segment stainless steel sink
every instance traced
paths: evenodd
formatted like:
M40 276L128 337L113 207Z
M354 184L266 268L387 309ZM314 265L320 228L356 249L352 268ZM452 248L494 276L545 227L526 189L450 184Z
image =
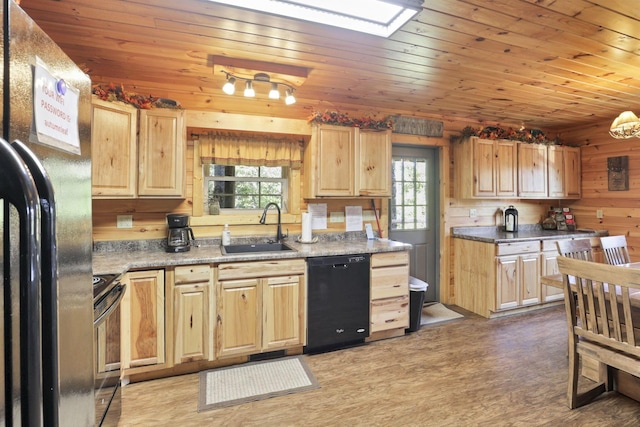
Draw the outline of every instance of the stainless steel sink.
M222 246L222 255L240 254L249 253L272 252L294 251L296 250L287 245L283 243L258 243L254 244L236 244L232 245Z

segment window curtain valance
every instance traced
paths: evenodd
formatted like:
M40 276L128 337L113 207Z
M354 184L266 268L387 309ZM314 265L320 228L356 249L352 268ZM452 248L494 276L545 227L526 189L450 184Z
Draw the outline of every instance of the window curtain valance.
M214 164L230 166L242 165L253 166L278 166L289 167L293 169L301 169L301 152L302 140L298 140L293 137L274 136L215 131L199 135L200 157L202 164Z

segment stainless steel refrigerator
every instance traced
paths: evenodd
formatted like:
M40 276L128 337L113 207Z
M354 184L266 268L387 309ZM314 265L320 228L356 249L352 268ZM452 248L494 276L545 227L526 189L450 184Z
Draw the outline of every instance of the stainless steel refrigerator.
M90 133L91 81L33 21L24 11L11 0L2 0L3 36L2 48L1 91L2 140L0 151L0 275L3 285L0 289L0 375L2 382L0 405L0 425L90 426L94 424L93 301L92 285L91 160Z

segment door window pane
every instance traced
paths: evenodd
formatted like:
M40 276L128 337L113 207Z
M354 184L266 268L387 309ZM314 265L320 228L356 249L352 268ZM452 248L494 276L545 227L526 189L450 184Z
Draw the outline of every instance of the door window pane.
M393 157L392 175L393 191L391 203L391 228L402 230L423 229L427 228L428 220L427 216L428 208L427 204L428 196L426 191L427 187L427 174L428 164L425 158L405 157Z

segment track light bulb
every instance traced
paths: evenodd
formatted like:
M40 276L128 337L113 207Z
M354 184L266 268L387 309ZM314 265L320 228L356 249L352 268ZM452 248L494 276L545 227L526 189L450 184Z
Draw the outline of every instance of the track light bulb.
M278 99L280 98L280 94L279 92L277 83L272 83L272 86L268 96L271 99Z
M233 95L235 91L235 85L236 79L233 77L228 77L228 78L224 85L222 89L224 93L228 94L229 95Z
M248 80L245 87L244 94L245 97L255 97L255 91L253 88L252 81L250 80Z
M288 105L294 104L296 101L295 97L293 96L293 92L291 89L287 89L285 93L286 94L285 99L285 104Z

